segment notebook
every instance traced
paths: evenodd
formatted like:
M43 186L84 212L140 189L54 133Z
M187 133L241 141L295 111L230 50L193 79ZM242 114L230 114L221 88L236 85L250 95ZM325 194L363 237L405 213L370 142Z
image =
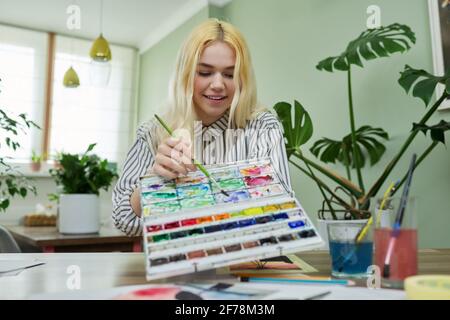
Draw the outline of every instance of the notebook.
M269 159L258 159L205 167L229 195L225 197L199 170L173 180L166 180L154 175L141 177L141 200L144 228L143 232L147 280L151 280L206 270L251 261L279 256L320 247L323 242L294 193L283 182Z

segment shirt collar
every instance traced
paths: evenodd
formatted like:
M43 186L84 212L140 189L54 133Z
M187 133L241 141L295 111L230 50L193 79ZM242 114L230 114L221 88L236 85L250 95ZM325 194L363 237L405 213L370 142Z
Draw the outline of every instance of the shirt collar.
M202 128L202 132L204 132L211 129L222 130L220 131L225 130L228 128L229 114L229 110L227 110L220 118L211 124L207 126L203 125Z

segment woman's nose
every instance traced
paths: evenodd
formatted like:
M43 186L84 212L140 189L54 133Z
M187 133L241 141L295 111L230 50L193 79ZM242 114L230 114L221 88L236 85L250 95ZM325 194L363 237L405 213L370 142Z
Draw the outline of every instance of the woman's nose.
M220 89L224 89L224 83L223 78L221 74L216 74L212 79L212 81L210 85L211 89L220 90Z

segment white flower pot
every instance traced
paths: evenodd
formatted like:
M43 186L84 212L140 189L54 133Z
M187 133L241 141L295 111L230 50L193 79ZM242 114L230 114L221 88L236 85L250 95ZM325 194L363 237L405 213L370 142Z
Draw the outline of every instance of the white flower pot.
M59 202L59 232L66 234L97 233L100 227L99 202L99 197L94 194L61 194Z

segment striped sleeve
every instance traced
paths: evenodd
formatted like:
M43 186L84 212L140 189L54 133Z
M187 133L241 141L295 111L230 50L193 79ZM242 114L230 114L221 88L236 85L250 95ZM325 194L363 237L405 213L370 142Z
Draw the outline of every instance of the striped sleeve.
M285 146L283 133L281 125L276 117L271 112L265 112L258 116L256 120L259 124L255 126L258 130L257 139L255 139L256 152L257 158L268 157L270 158L276 171L280 174L280 177L289 189L291 188L291 184L288 164L288 160Z
M140 127L137 132L137 139L129 151L123 166L122 173L112 193L112 198L113 206L112 217L114 224L118 229L130 236L142 234L142 219L136 215L132 209L130 200L132 192L138 187L140 176L144 175L154 162L153 148L149 142L151 138L148 128L148 123Z

